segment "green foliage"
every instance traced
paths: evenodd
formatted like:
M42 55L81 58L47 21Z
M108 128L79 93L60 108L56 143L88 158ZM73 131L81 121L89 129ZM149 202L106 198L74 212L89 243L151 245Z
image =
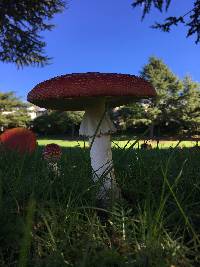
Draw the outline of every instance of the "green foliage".
M21 244L21 248L19 258L19 267L23 267L27 266L27 261L28 261L31 244L31 240L32 238L31 233L33 225L34 217L34 213L36 208L36 204L34 198L31 196L28 203L27 211L27 215L25 224L24 229L24 235Z
M144 108L141 103L136 102L123 107L111 114L111 116L115 123L118 127L118 130L124 131L128 131L132 132L134 129L134 133L137 134L138 130L139 132L144 130L145 126L148 126L151 122L151 120L147 118L146 117L145 109Z
M163 0L165 1L161 0L135 0L132 5L134 8L138 6L141 6L143 9L143 17L144 19L145 15L149 13L152 7L153 6L161 12L163 12L163 10L167 11L170 5L171 1L172 0Z
M143 131L146 127L150 127L152 138L154 135L158 136L161 134L167 134L171 135L176 134L184 134L191 135L200 133L199 119L200 95L200 84L193 82L190 77L185 77L183 81L177 78L163 61L155 57L151 57L148 63L143 68L141 72L141 76L152 84L156 90L157 96L155 99L143 100L139 102L131 104L121 109L116 113L116 118L115 119L120 126L121 122L121 127L130 131L134 130L135 134L139 130Z
M40 35L40 31L51 30L54 25L48 23L49 20L52 19L55 14L62 11L65 5L63 0L42 0L38 1L16 0L17 1L9 0L1 0L0 3L0 60L4 62L13 62L19 66L32 65L43 65L48 63L49 59L44 53L45 43Z
M26 107L26 103L25 105L19 98L15 96L15 93L11 91L12 92L8 92L6 93L0 92L0 108L1 112L2 110L6 111L10 111L14 109L20 107L18 108L22 108Z
M165 32L169 32L170 31L172 26L176 26L181 23L188 27L187 37L191 36L195 34L196 36L196 43L200 43L200 30L199 32L200 24L200 19L199 21L200 13L200 2L199 0L195 0L192 7L189 11L182 15L178 16L173 16L167 17L163 23L154 23L156 24L151 27L158 29L160 29ZM160 12L167 11L171 3L171 0L134 0L133 4L132 5L134 8L138 6L142 7L143 11L142 19L147 14L150 12L151 8L153 7L159 10Z
M172 123L180 123L177 119L178 110L177 105L179 97L182 87L182 83L178 79L160 59L153 57L151 57L148 64L144 66L143 70L141 72L141 76L145 79L149 81L154 87L156 89L157 95L156 99L147 104L146 109L147 118L151 120L154 125L169 125Z
M153 134L153 128L158 127L162 130L166 131L166 128L170 129L174 128L178 130L180 126L179 115L179 111L178 106L179 98L182 88L182 83L170 70L163 62L163 61L155 57L151 57L148 63L143 68L141 72L141 76L152 84L156 90L158 96L154 99L144 100L140 102L132 104L122 110L123 117L124 110L127 115L124 120L127 124L129 128L134 128L138 127L151 125L152 129L152 136Z
M27 113L27 109L28 105L22 101L16 96L14 92L10 92L6 93L0 92L0 127L6 128L19 127L17 126L25 127L28 123L30 120L30 118ZM8 112L9 113L4 113L4 112Z
M179 112L182 125L183 129L187 129L191 133L196 133L200 132L200 84L192 81L192 79L188 76L186 76L183 81L183 90L181 95L179 99L180 112Z
M32 123L33 130L39 133L46 134L62 134L66 133L74 135L77 131L79 127L83 114L82 112L71 112L65 111L67 112L55 111L51 111L47 114L43 115L36 118Z

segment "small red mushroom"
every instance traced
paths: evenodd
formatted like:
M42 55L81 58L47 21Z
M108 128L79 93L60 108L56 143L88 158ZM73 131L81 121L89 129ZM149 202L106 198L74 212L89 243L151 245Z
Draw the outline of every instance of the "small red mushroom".
M103 199L107 197L110 190L115 193L116 199L119 195L119 189L115 181L112 157L110 136L111 132L115 132L115 128L106 111L109 106L114 107L130 103L138 99L147 98L156 96L156 91L149 82L137 76L125 74L89 72L90 73L78 73L63 75L43 82L39 84L28 93L28 101L41 107L58 110L86 110L80 127L79 134L89 137L90 147L90 152L91 164L93 172L93 179L96 183L101 177L104 181L97 197Z
M19 152L20 154L29 153L33 153L36 148L37 143L35 134L31 131L25 128L18 127L20 128L14 128L6 130L5 132L1 134L0 138L0 142L5 148L10 150Z
M43 150L43 158L47 161L49 169L50 170L57 176L61 175L60 174L60 171L58 166L58 162L60 159L62 155L62 151L59 145L52 143L47 145L46 145L44 149Z
M62 151L59 145L52 143L47 145L46 145L44 149L43 150L43 155L44 159L50 162L56 162L61 158L62 152Z

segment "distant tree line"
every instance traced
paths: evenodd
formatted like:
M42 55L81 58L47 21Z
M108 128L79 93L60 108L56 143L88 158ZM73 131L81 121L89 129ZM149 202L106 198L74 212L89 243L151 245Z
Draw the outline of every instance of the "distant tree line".
M154 99L146 99L135 102L129 105L120 107L116 109L110 110L111 115L115 124L119 131L130 133L133 135L143 132L149 127L150 137L168 135L191 135L200 134L200 84L192 80L191 76L186 76L182 79L178 78L161 59L155 57L151 57L146 65L141 70L140 75L151 83L155 88L158 96ZM13 92L7 93L0 93L0 125L3 129L19 126L25 126L29 127L39 134L46 135L66 134L72 137L77 134L83 114L83 112L57 111L50 111L38 117L32 121L28 115L27 110L28 105L15 96Z
M16 127L26 127L30 128L37 133L43 135L67 134L73 136L78 133L78 129L84 112L73 112L65 111L67 112L55 111L48 111L32 120L30 116L30 111L27 111L31 104L26 103L16 96L14 92L0 92L0 131L4 131L6 129Z
M48 113L37 117L37 118L30 123L32 130L36 132L41 135L62 135L66 134L70 137L73 137L79 134L78 133L79 128L82 118L84 112L72 111L74 112L67 111L61 112L63 111L48 111Z

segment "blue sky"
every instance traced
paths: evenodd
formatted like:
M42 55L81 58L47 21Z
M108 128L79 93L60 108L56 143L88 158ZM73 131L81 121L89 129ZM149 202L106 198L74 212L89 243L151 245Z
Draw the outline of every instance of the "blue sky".
M154 30L150 28L154 21L162 21L165 16L154 10L141 23L141 16L142 12L141 8L133 9L131 6L132 0L71 0L68 5L68 9L63 13L56 16L52 22L57 26L50 32L44 32L42 35L47 43L46 52L48 56L52 57L52 64L43 68L31 67L26 67L20 70L13 64L0 63L0 91L8 91L12 90L25 100L27 94L37 83L55 76L67 73L93 71L127 73L137 75L143 66L147 63L150 56L156 56L162 59L177 76L181 78L186 74L190 74L195 81L200 81L200 45L195 44L195 38L186 38L186 29L183 27L173 28L171 33L164 33L158 30ZM172 4L167 15L181 15L186 13L192 6L191 1L186 1L172 0Z

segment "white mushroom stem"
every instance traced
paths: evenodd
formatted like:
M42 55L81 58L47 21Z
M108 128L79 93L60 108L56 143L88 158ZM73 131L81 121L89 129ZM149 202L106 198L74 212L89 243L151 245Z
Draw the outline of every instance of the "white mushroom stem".
M49 170L51 170L55 175L59 176L60 174L60 172L57 162L49 162L48 164Z
M115 194L114 198L115 196L117 199L119 195L119 191L116 184L113 165L112 156L110 136L111 133L116 131L115 127L109 117L105 111L105 99L100 99L91 107L86 110L80 127L79 134L85 136L89 137L90 149L90 153L91 163L93 174L93 178L94 182L100 181L100 189L97 198L101 199L105 199L108 195L109 190Z

